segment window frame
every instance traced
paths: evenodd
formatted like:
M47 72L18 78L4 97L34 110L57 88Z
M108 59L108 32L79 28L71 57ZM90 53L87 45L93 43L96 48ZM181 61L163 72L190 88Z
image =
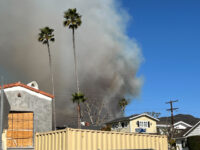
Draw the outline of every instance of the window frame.
M149 124L148 126L149 122L150 121L141 121L143 120L139 121L139 127L142 128L149 128Z

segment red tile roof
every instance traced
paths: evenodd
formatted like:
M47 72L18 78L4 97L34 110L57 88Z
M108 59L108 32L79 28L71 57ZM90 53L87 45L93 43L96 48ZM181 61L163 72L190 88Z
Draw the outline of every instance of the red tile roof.
M4 89L9 88L15 87L18 86L23 87L30 90L35 92L38 93L42 94L43 95L47 96L51 98L55 98L54 97L53 95L40 90L34 88L24 84L20 82L18 82L9 84L3 86ZM1 85L0 87L1 89Z

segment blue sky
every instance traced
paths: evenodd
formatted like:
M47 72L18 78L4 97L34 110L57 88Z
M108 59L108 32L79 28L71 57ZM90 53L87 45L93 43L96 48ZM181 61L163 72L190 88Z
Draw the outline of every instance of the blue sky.
M130 115L136 113L141 113L147 111L152 111L161 112L163 117L171 114L165 110L170 106L164 103L170 100L179 99L179 102L174 104L175 107L179 107L179 111L175 111L175 114L183 113L193 115L200 118L200 1L198 0L143 0L119 0L121 7L127 11L131 17L130 21L128 22L127 35L131 38L136 39L140 46L145 60L142 64L138 72L138 76L144 76L144 84L141 91L141 95L130 103L127 107L125 114Z

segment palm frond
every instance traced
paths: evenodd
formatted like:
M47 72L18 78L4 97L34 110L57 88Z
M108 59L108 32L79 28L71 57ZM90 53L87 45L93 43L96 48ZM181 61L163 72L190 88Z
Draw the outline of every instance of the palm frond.
M38 37L38 41L41 42L45 39L42 37Z
M119 101L119 105L124 112L125 107L128 105L128 101L124 98L123 98Z
M47 44L48 42L49 41L45 40L44 39L43 44Z
M44 43L42 44L46 44L50 41L49 40L53 42L55 41L54 34L53 35L54 29L50 28L47 26L45 27L40 29L40 33L38 35L38 41Z
M55 38L51 38L50 41L54 42L55 40Z
M77 93L72 94L72 99L73 103L78 103L78 104L86 101L86 99L83 93L79 92L80 93L75 92Z
M79 15L79 14L76 10L76 8L72 9L68 9L65 13L64 11L64 19L65 19L63 23L63 25L70 28L71 29L77 29L81 24L81 15Z

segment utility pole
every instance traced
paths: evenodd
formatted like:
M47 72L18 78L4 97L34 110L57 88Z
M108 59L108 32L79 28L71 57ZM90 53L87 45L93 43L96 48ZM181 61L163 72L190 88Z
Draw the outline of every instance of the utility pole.
M173 138L174 126L174 120L173 111L179 109L177 108L173 108L173 103L178 102L178 100L173 100L166 102L166 104L170 104L170 109L168 109L166 110L171 112L171 126L170 135L170 139Z

